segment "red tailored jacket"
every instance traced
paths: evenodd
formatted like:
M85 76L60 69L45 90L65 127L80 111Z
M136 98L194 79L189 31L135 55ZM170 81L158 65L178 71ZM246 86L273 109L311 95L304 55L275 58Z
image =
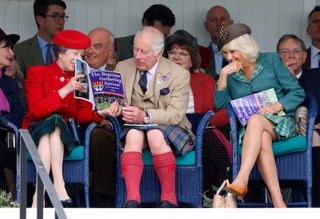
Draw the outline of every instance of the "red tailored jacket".
M210 76L206 74L202 73L191 73L190 83L194 98L194 104L195 112L198 113L204 113L210 110L214 111L215 112L215 116L211 119L211 124L217 126L215 127L223 126L229 124L229 123L226 110L215 110L214 107L214 97L215 83L214 79Z
M74 76L74 72L65 73L55 62L49 65L42 65L31 67L29 68L25 82L27 107L28 105L28 111L23 120L22 128L27 128L32 122L36 122L44 119L53 114L60 114L66 122L70 118L76 118L80 124L87 124L94 121L98 123L102 118L96 115L96 111L92 110L92 104L84 100L74 99L74 92L69 93L66 97L62 99L57 91L67 84L70 79Z
M226 109L220 110L214 110L214 97L215 83L214 79L210 76L206 74L202 73L191 73L190 83L194 98L194 107L196 113L204 113L212 109L215 113L214 117L210 121L211 124L217 127L229 124L227 113ZM232 148L230 142L228 141L220 130L215 128L213 131L219 139L224 146L227 151L230 161L232 161Z

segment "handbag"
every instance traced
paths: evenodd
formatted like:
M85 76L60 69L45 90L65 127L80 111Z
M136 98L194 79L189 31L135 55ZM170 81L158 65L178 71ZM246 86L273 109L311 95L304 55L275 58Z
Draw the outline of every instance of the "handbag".
M227 184L229 184L229 183L228 179L225 179L217 191L213 198L212 207L213 208L237 208L236 197L236 195L226 192L226 194L224 197L221 193L222 191L226 191L224 189Z
M76 145L83 145L83 136L82 129L79 123L76 119L72 118L70 118L68 124L68 126L75 139L76 143Z

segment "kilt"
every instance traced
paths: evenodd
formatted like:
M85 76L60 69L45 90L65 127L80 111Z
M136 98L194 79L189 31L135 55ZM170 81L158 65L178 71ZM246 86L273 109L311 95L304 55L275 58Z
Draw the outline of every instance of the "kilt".
M261 116L263 116L269 120L273 123L273 129L275 132L277 136L277 140L285 140L298 135L298 133L296 129L296 123L294 117L290 116L281 116L264 114ZM243 143L242 142L242 139L245 133L245 127L242 127L240 131L239 138L239 144Z
M190 134L184 129L180 127L176 126L164 126L159 125L155 126L124 126L123 130L122 131L121 138L120 142L124 148L125 141L125 137L127 133L130 129L135 129L143 131L146 133L148 130L157 129L161 131L167 143L171 148L173 152L176 156L183 155L187 152L193 149L195 145L195 143Z
M39 122L35 123L28 127L28 129L34 142L37 147L42 136L53 133L57 125L58 126L59 126L61 130L61 141L63 142L64 146L64 154L65 156L69 154L74 147L75 147L76 141L74 137L67 124L61 116L56 114L54 114Z

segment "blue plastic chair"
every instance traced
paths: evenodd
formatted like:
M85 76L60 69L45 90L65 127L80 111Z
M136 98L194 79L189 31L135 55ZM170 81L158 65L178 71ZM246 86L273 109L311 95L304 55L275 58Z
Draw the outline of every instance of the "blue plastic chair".
M64 158L63 169L63 176L66 184L70 183L79 184L83 184L83 195L85 202L85 207L88 208L90 207L89 192L89 146L91 131L96 127L96 123L91 123L86 129L85 133L84 144L77 147L71 152L70 156ZM31 161L28 161L28 174L27 183L36 183L36 173L34 165ZM81 208L80 201L80 195L81 194L77 193L76 205ZM17 201L19 196L20 191L19 184L17 183ZM17 146L17 168L19 168L18 161L19 153L19 149ZM17 171L17 181L18 183L20 177L19 175L20 171Z
M296 182L300 181L304 182L304 190L306 197L306 201L301 201L286 203L292 207L312 207L312 139L314 122L317 112L317 104L315 99L312 94L306 93L305 100L301 105L308 107L308 120L306 136L299 136L283 141L274 142L273 145L274 153L278 144L292 144L288 147L280 147L283 148L297 147L297 145L302 143L306 144L306 150L294 152L287 151L281 151L279 156L275 158L279 180L281 186L291 181ZM235 179L238 173L241 163L241 157L238 142L238 129L240 124L230 104L227 107L231 130L231 136L233 152L233 166L232 171L233 179ZM272 206L272 203L262 203L245 202L237 204L240 207L268 207ZM250 175L250 181L263 181L259 173L258 169L255 165Z
M205 114L187 114L187 116L192 125L192 130L196 135L194 151L190 151L181 157L177 157L176 180L176 192L178 203L184 205L192 207L202 207L203 203L203 184L202 161L202 144L203 134L206 127L214 113L210 111ZM151 163L151 156L149 151L143 151L144 168L140 186L141 202L143 204L152 203L156 203L160 201L161 189L157 175ZM118 139L117 160L116 198L116 207L124 207L126 200L126 189L124 180L122 175L121 168L120 157L122 150ZM190 165L190 160L193 160L193 164Z

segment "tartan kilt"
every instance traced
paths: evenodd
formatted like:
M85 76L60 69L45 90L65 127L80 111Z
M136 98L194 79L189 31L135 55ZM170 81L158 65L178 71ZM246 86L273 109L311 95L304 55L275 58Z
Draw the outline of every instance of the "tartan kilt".
M28 129L34 142L37 147L42 136L53 133L55 130L56 126L59 126L61 130L61 141L63 142L64 146L64 154L65 156L69 154L74 147L75 147L76 141L74 137L67 124L61 116L56 114L53 114L47 118L35 123L34 123L28 127Z
M292 116L281 116L264 114L261 116L263 116L269 120L273 123L273 129L275 132L277 136L277 140L286 140L293 137L297 136L298 134L296 127L296 125L295 118ZM240 144L242 143L242 139L245 133L245 127L242 127L240 131L239 140Z
M188 131L180 127L176 126L163 126L160 125L156 126L138 126L130 127L124 126L121 136L121 141L122 147L124 147L125 141L125 137L127 133L130 129L135 129L143 131L146 133L148 130L157 129L161 131L167 143L171 148L176 156L184 155L187 152L193 149L195 145L195 143Z

